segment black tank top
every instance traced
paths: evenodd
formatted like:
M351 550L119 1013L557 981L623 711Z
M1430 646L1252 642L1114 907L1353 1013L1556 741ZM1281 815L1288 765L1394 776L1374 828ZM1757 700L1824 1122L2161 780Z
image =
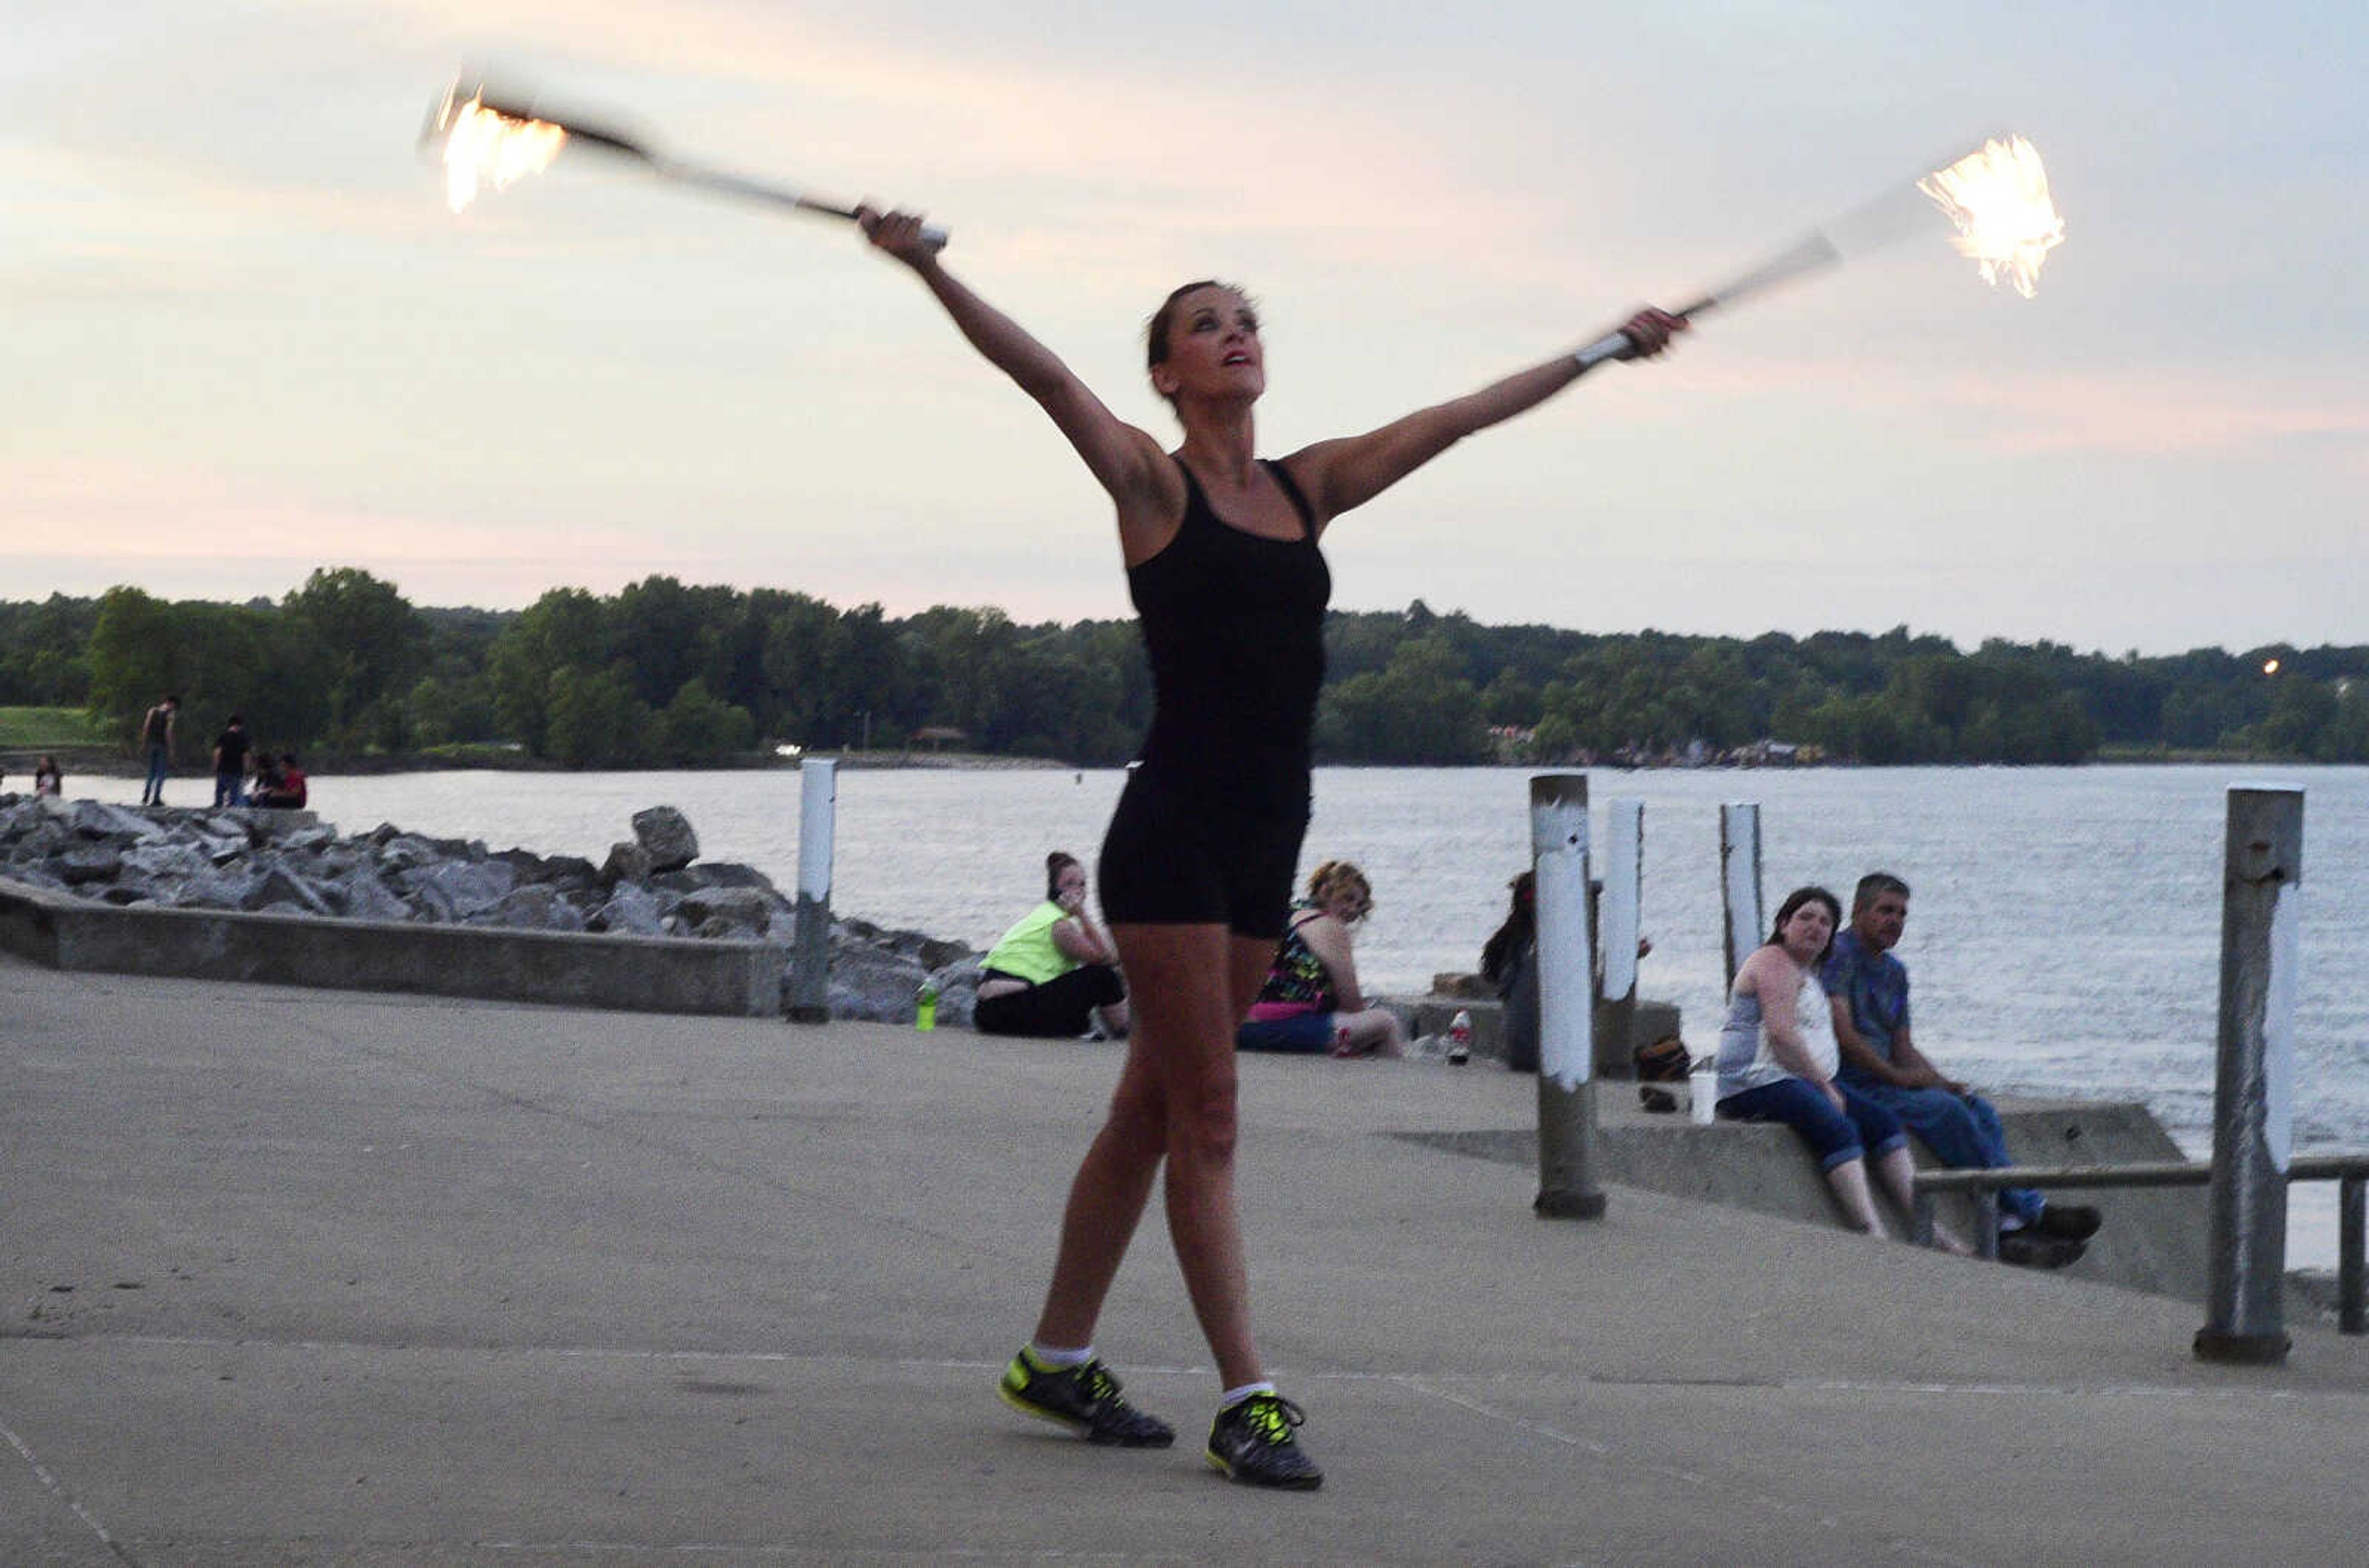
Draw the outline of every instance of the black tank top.
M1324 668L1322 624L1332 586L1308 501L1281 464L1262 460L1300 517L1304 528L1297 540L1275 540L1245 532L1219 520L1193 473L1180 463L1188 498L1178 533L1158 555L1127 569L1130 596L1138 610L1154 684L1154 716L1141 753L1144 773L1155 783L1257 815L1302 814L1309 799L1310 735Z

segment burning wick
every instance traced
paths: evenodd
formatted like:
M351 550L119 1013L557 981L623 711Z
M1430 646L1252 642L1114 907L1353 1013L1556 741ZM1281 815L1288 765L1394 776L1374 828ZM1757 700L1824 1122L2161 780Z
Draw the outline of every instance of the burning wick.
M477 97L455 107L449 96L438 120L438 128L451 127L443 149L450 210L458 214L473 201L486 181L500 191L523 176L541 172L550 165L567 139L566 130L545 121L514 118L485 108Z
M1917 187L1940 207L1960 231L1952 242L1963 254L1976 260L1986 280L1996 286L2002 276L2026 299L2034 296L2037 277L2047 252L2064 240L2065 224L2049 194L2046 174L2036 148L2019 135L2005 141L1990 140L1977 152L1917 181Z

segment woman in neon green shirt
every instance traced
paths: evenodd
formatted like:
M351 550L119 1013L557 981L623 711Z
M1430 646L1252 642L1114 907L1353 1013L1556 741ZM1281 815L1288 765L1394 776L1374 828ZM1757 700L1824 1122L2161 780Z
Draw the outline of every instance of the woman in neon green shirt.
M986 958L974 1014L976 1027L987 1034L1071 1038L1087 1033L1095 1022L1111 1037L1124 1036L1129 1027L1125 985L1116 967L1116 946L1085 910L1086 876L1081 863L1063 852L1047 855L1047 898L1006 932Z

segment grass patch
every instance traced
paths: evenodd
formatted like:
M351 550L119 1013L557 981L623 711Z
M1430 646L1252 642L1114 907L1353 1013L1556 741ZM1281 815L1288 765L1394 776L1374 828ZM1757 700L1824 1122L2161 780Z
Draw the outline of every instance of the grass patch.
M94 727L84 709L64 707L0 706L0 748L40 750L104 745L109 738Z

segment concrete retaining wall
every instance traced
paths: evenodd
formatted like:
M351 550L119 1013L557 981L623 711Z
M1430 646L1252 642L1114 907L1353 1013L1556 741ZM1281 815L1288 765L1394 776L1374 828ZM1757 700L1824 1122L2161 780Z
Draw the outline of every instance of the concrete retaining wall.
M1644 1114L1631 1083L1601 1083L1596 1146L1597 1179L1821 1225L1840 1222L1830 1189L1798 1137L1782 1126L1723 1122L1694 1127L1686 1116ZM2104 1215L2104 1227L2067 1275L2203 1303L2209 1280L2207 1191L2196 1189L2057 1190L2056 1200L2093 1205ZM2178 1162L2187 1158L2141 1104L1997 1099L2014 1161L2030 1165ZM1537 1169L1537 1133L1528 1129L1410 1135L1459 1151ZM1939 1207L1944 1221L1971 1236L1973 1205L1949 1198ZM1886 1207L1887 1223L1905 1235L1907 1219Z
M768 943L519 931L483 927L315 919L271 914L119 906L82 900L0 878L0 948L60 969L417 993L635 1011L761 1016L779 1014L787 948Z

